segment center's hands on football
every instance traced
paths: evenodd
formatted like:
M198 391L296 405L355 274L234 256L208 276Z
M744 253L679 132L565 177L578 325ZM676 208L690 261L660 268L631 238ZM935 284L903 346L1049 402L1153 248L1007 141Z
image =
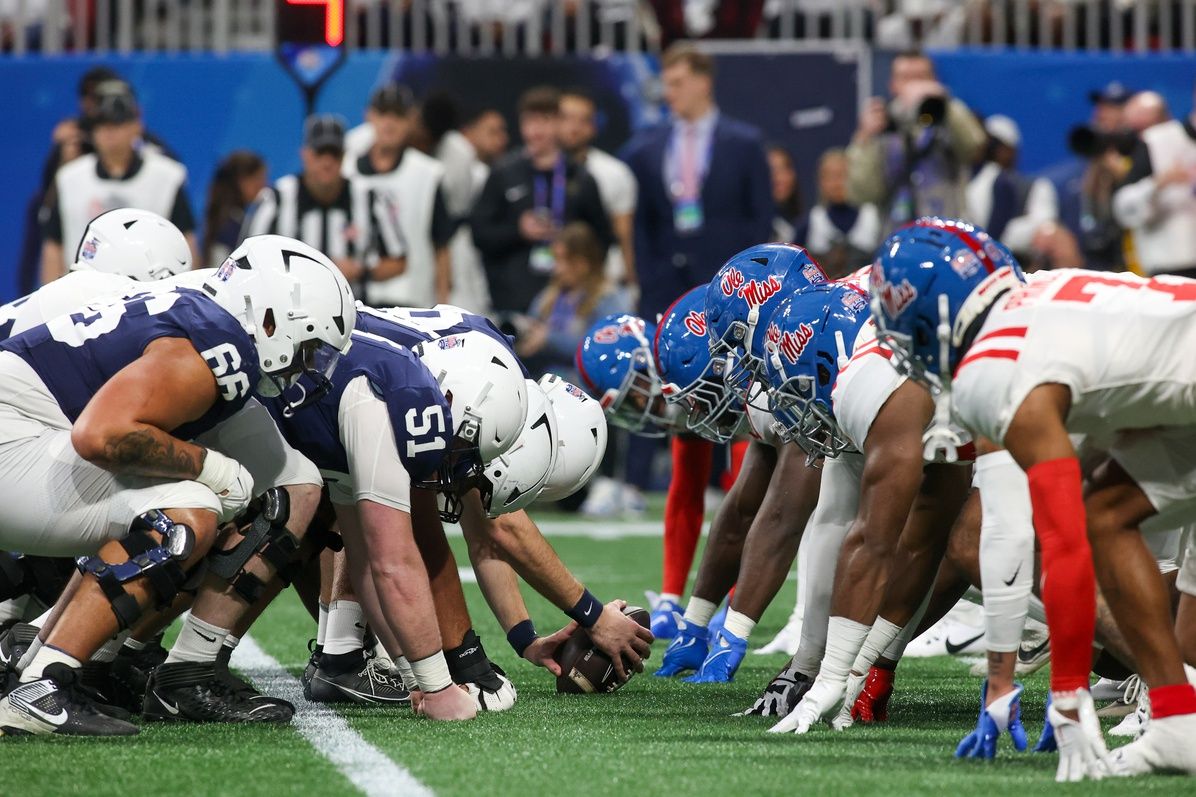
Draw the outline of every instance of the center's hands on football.
M577 621L571 621L568 625L548 636L538 637L524 650L523 658L537 666L544 668L555 676L559 676L562 672L560 664L556 659L558 651L563 644L572 637L579 627Z
M597 648L610 657L614 668L621 680L625 680L629 677L628 664L634 672L643 672L643 660L649 657L651 643L655 640L651 632L623 613L627 604L625 600L617 599L606 604L598 620L589 630L590 637Z

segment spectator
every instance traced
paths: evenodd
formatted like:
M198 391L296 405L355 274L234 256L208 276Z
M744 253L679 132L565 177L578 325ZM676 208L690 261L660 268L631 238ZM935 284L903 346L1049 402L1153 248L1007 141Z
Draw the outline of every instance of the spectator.
M1054 189L1049 180L1042 178L1031 180L1016 170L1021 138L1020 130L1011 118L1001 115L992 115L984 122L988 138L985 161L977 170L968 187L968 206L971 220L980 225L1018 255L1030 253L1035 230L1057 218L1057 204Z
M1127 104L1127 118L1147 121L1151 118L1165 120L1144 129L1132 155L1132 164L1123 184L1113 197L1113 209L1118 222L1131 230L1140 267L1148 275L1169 274L1196 279L1196 90L1192 112L1183 120L1169 120L1165 104L1157 95L1143 97L1132 110Z
M881 225L878 211L874 205L866 204L858 207L849 201L847 187L847 157L843 149L832 149L825 152L819 161L818 175L819 201L806 215L796 232L795 242L806 248L832 279L840 278L865 265L870 261L881 237Z
M795 225L801 212L801 199L796 170L792 157L786 149L779 145L770 145L767 149L767 157L771 179L771 188L774 205L774 213L772 222L773 242L793 242L796 230Z
M148 148L138 148L142 133L140 110L129 86L117 80L99 85L91 138L95 152L74 159L58 170L40 214L43 234L42 283L48 283L66 273L65 247L73 258L87 223L102 213L119 207L130 207L152 211L168 219L186 236L196 261L194 221L186 190L187 173L184 166Z
M534 298L529 311L529 319L516 344L516 350L533 374L552 372L564 375L576 383L574 357L583 337L596 320L606 315L629 310L626 301L605 276L604 269L606 251L592 229L583 222L571 222L564 227L553 242L554 267L550 283Z
M664 95L673 115L673 123L636 134L622 153L637 181L640 192L635 214L635 259L641 292L640 309L644 318L654 318L689 288L708 282L727 258L746 247L769 240L774 211L768 166L758 130L721 114L715 104L713 91L714 59L685 42L668 49L661 60Z
M1066 226L1054 221L1049 221L1035 228L1028 255L1019 259L1025 271L1029 272L1062 268L1072 268L1083 267L1084 261L1077 239Z
M982 154L986 136L983 128L962 102L949 96L947 89L937 80L932 62L921 52L907 52L894 57L889 78L890 103L874 96L861 114L859 124L848 150L850 194L857 203L873 202L882 210L889 230L923 215L967 217L965 190L972 166Z
M209 188L205 219L202 264L213 268L223 262L240 241L240 232L244 225L247 210L266 185L267 181L266 163L258 154L244 149L232 153L220 162L214 174Z
M614 240L596 183L586 170L568 160L559 147L560 99L557 90L540 86L527 91L519 101L519 124L525 148L497 164L488 178L471 215L472 236L482 256L494 309L499 315L523 314L537 293L545 287L553 270L552 242L564 225L575 220L588 222L605 248Z
M595 120L596 108L593 98L580 89L574 89L561 94L561 145L573 162L583 165L596 182L616 240L616 245L609 250L605 275L615 283L625 287L636 288L633 236L634 213L637 190L635 179L626 163L591 145L598 131Z
M487 107L476 112L466 121L461 130L462 135L473 146L476 159L487 167L493 166L505 153L509 145L509 138L506 121L499 111L491 107Z
M411 93L404 87L392 82L375 91L369 102L375 139L368 151L356 160L345 159L343 169L345 177L356 178L386 200L395 217L406 246L406 268L401 275L385 280L373 279L369 292L369 301L379 306L425 307L448 301L451 277L448 245L455 229L448 212L442 185L444 169L435 159L408 146L413 108Z
M367 280L385 281L402 274L405 268L405 245L398 224L385 200L357 180L341 176L345 132L343 121L333 115L313 115L306 120L301 155L302 169L300 173L282 177L263 189L248 219L244 236L272 233L299 239L327 255L364 297Z

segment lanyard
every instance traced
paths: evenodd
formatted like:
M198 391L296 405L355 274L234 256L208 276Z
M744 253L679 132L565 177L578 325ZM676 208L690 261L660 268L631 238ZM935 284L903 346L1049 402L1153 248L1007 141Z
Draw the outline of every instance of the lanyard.
M558 158L553 170L552 181L551 204L549 204L549 191L547 179L540 173L534 175L534 201L536 209L547 208L551 211L554 223L559 227L563 225L565 212L566 178L565 158L562 153Z

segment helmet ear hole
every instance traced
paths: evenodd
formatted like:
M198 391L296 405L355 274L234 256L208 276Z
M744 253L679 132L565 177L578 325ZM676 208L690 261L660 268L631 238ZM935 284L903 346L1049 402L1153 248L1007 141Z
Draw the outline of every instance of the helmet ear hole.
M829 370L826 365L819 363L817 366L817 374L819 385L824 387L830 384L831 380L831 375Z
M273 308L267 308L264 315L263 320L262 327L267 337L272 337L277 327L275 319Z

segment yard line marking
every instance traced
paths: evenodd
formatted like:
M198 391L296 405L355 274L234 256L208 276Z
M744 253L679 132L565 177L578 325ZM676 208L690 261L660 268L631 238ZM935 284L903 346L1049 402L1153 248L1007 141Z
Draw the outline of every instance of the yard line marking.
M308 702L303 696L301 684L273 657L261 648L252 637L243 637L234 652L232 664L252 680L261 691L287 700L296 706L292 726L345 777L360 791L368 797L431 797L433 792L413 776L411 772L399 765L355 731L340 714L325 705Z

